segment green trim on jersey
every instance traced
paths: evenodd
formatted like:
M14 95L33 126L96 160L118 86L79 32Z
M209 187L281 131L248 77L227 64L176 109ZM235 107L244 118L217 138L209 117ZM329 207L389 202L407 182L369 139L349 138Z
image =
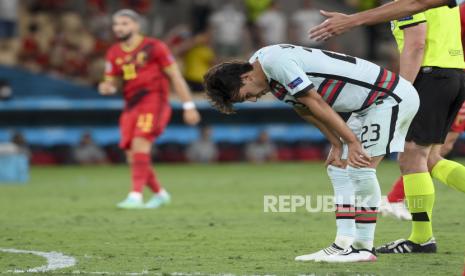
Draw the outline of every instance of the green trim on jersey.
M434 66L444 68L456 68L463 69L465 66L461 38L461 29L459 8L440 7L440 8L431 9L413 16L397 20L391 22L392 31L398 45L399 51L402 52L404 47L404 34L403 29L423 23L427 24L426 46L422 66Z

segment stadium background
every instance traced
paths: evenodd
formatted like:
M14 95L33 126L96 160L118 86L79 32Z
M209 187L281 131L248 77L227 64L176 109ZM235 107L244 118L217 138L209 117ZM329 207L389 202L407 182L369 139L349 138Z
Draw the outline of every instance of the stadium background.
M324 44L315 43L307 39L305 31L322 20L317 11L322 8L349 12L372 7L382 3L374 0L353 1L313 1L309 0L279 1L260 0L256 1L158 0L114 0L60 1L5 0L0 2L0 129L0 142L13 141L21 146L30 157L32 164L123 163L125 158L117 146L119 138L117 122L122 105L121 97L101 97L95 88L102 77L104 52L113 41L111 29L111 15L115 10L126 7L132 8L144 15L143 29L145 34L163 39L175 54L186 78L194 91L196 102L204 119L200 128L185 127L181 120L181 105L173 98L174 116L169 127L156 143L153 158L158 161L169 162L199 161L204 162L224 161L319 160L325 157L327 144L322 135L315 128L304 123L292 110L269 97L254 105L242 104L238 114L228 117L223 116L211 108L202 94L201 77L208 67L220 61L232 58L247 58L257 47L274 43L291 43L328 49L367 58L394 70L397 66L397 52L388 24L358 30ZM453 154L465 154L465 147L460 140ZM204 132L206 142L198 142L202 128L207 128Z
M463 270L464 240L463 196L440 184L436 185L435 236L439 243L439 253L426 256L382 256L373 264L338 265L294 262L294 257L324 247L334 236L334 215L326 213L309 213L299 209L296 213L263 213L263 195L331 195L332 191L322 162L264 162L268 161L319 161L324 158L328 146L322 135L313 127L304 123L293 111L269 96L258 103L240 105L238 114L225 117L209 107L202 93L195 92L195 100L203 117L202 127L188 127L182 124L180 103L173 97L174 115L170 126L154 147L155 168L162 182L173 196L173 204L157 210L120 211L114 206L127 191L130 181L129 170L117 145L119 138L117 120L123 104L120 96L105 98L100 96L95 88L102 75L104 52L113 40L111 32L111 13L123 7L133 8L145 16L144 33L161 38L169 44L192 87L198 90L198 79L211 64L231 58L247 58L256 48L271 42L304 44L368 58L395 71L398 55L388 24L359 29L320 45L302 39L301 22L316 24L320 21L317 10L321 8L350 12L382 4L374 0L279 0L277 10L270 10L268 0L207 1L202 0L0 0L0 178L9 170L16 171L15 180L27 180L27 171L11 167L11 141L32 164L28 185L0 185L0 275L44 265L44 259L30 254L12 254L1 250L9 248L49 252L58 251L77 259L76 266L44 274L121 275L420 275L458 275ZM382 217L377 227L376 244L381 244L409 234L410 223ZM384 195L399 174L397 162L383 162L377 170ZM456 145L453 155L465 155L465 144L461 139ZM222 161L209 165L185 163L190 158L203 162ZM244 160L266 163L257 166L246 163L223 163ZM203 126L208 142L198 142ZM257 29L251 29L250 22L254 17ZM251 3L257 10L250 19ZM303 9L312 1L313 9ZM263 131L262 142L255 142ZM284 20L288 25L272 24ZM39 166L65 164L70 166Z

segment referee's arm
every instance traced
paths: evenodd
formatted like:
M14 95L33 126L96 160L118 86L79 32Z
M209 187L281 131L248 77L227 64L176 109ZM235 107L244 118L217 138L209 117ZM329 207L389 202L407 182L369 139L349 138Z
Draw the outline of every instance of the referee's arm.
M370 10L356 14L355 14L360 22L356 25L369 25L376 24L388 21L397 19L415 14L433 8L448 5L452 7L458 4L461 4L465 1L461 0L400 0L398 1L392 2Z
M404 46L402 51L400 55L400 67L399 74L404 78L412 83L414 83L423 61L426 41L426 37L427 29L426 23L421 23L416 25L408 27L403 29L404 35Z
M415 14L424 11L428 9L447 5L451 7L465 3L465 0L401 0L397 1L391 2L376 8L350 15L334 12L330 12L322 11L322 14L328 18L324 22L310 30L310 38L317 40L326 40L336 35L342 34L355 27L363 25L371 25L401 18Z

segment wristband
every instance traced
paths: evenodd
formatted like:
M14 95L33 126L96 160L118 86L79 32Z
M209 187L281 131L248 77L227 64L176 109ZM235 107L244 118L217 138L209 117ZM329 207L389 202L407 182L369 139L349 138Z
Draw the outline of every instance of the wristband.
M182 105L183 110L188 110L195 109L196 107L194 102L192 101L187 101L189 102L184 102Z

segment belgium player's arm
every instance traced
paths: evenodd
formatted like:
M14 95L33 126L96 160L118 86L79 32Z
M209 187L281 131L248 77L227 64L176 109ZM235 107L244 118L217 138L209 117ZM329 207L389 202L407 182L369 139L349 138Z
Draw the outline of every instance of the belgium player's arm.
M168 66L163 69L165 73L168 77L169 78L174 91L183 103L188 102L192 102L192 98L190 90L177 64L176 63L172 63L172 64Z
M192 99L192 96L189 88L177 64L175 62L170 65L163 68L165 73L169 78L172 85L173 89L183 103L184 115L184 121L188 124L193 125L198 124L201 118L199 114Z
M111 51L111 50L107 53L106 57L105 66L104 79L100 82L98 86L99 93L102 95L112 95L116 93L117 91L118 80L119 72L117 67L115 64L113 55Z

